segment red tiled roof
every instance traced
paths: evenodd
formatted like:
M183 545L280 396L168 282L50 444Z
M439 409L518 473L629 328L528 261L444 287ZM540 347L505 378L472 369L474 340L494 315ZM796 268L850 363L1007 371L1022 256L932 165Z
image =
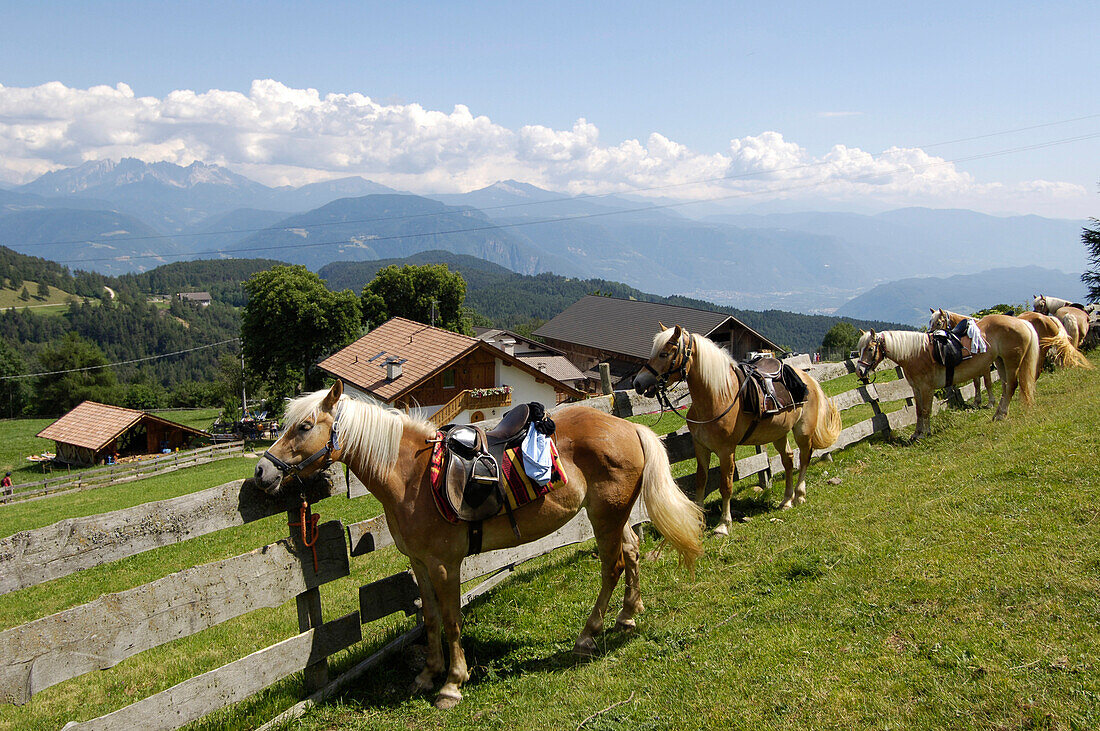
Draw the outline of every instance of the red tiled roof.
M402 318L392 318L350 345L320 362L320 368L383 401L390 403L415 388L428 378L478 348L490 349L494 357L522 368L537 378L542 377L553 383L556 389L574 396L583 395L579 391L548 373L542 373L529 363L510 355L480 340ZM386 361L391 359L401 360L402 375L392 381L386 380Z
M206 432L173 422L141 411L89 401L84 401L69 412L39 432L38 437L95 450L100 449L144 418L159 421L201 435L207 435Z
M570 361L565 356L557 355L538 355L518 354L517 357L522 361L551 377L560 381L566 381L584 379L585 375Z
M319 367L388 403L408 391L445 366L473 350L481 342L476 339L402 318L392 318L350 345L320 362ZM391 381L386 380L386 360L395 358L402 361L402 376Z

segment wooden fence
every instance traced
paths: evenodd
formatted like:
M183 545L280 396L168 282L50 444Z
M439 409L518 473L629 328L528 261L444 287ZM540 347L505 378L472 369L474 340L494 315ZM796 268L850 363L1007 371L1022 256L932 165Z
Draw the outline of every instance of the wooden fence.
M126 482L167 473L187 467L194 466L242 455L244 451L244 441L236 441L176 452L158 457L69 473L14 485L12 494L1 498L5 502L49 495L72 490L83 490Z
M257 609L276 607L295 598L300 622L297 635L95 719L67 724L70 729L174 729L247 697L302 670L310 696L270 721L268 726L290 720L312 705L341 692L349 683L422 635L422 625L396 638L335 679L329 679L327 657L362 641L362 625L399 612L418 613L420 593L409 570L361 587L358 611L327 621L322 614L320 586L350 574L350 562L394 545L383 516L347 526L333 521L320 525L315 572L313 553L301 544L295 529L287 538L231 558L193 567L145 584L0 632L0 700L23 705L41 690L98 669L105 669L146 650L198 632ZM0 594L6 594L164 546L193 539L287 511L288 522L298 521L297 499L271 499L243 479L192 494L94 516L74 518L0 539ZM583 512L554 534L525 545L470 557L462 564L462 582L488 577L463 596L464 604L495 586L525 561L593 536ZM912 392L903 380L855 388L834 397L841 410L864 402L872 406L873 417L844 429L833 451L885 430L913 423ZM358 496L365 491L357 480L345 483L340 469L312 481L305 490L311 503L336 495ZM656 401L622 393L588 400L590 406L621 415L657 411ZM760 450L736 462L739 480L756 474L764 484L782 465ZM683 429L664 438L673 461L692 457L690 438ZM811 370L825 381L852 372L850 363L815 366ZM886 415L878 404L908 398L906 406ZM630 520L634 526L648 520L640 500Z

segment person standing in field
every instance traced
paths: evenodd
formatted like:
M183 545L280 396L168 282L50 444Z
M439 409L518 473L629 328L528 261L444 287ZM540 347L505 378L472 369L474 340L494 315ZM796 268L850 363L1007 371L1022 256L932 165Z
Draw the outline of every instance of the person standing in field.
M0 490L5 497L13 494L13 489L10 469L0 481Z

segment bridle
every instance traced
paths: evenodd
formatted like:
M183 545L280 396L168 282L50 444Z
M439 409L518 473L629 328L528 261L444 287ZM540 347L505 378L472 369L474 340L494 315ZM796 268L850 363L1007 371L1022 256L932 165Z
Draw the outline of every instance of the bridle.
M334 461L330 455L340 448L338 434L340 411L338 410L332 425L329 439L325 446L296 464L292 465L285 462L274 455L267 449L261 457L268 459L282 475L282 479L293 477L301 483L301 472L318 460L324 460L321 470L327 467Z
M863 359L862 351L856 366L862 366L865 372L871 372L873 377L869 379L864 375L858 376L859 380L865 384L871 384L876 381L878 372L875 368L886 358L885 345L885 335L880 333L877 337L872 338L867 345L872 346L872 357L881 354L875 362L868 362Z
M665 412L669 411L681 417L685 422L693 424L705 424L717 421L725 416L730 412L737 401L737 397L731 400L730 405L715 417L705 420L696 420L680 414L676 406L672 403L667 390L669 377L678 372L680 380L686 382L688 364L692 357L694 337L685 330L681 330L681 334L670 357L668 370L664 374L659 373L648 362L642 367L656 376L657 398L658 402L661 406L661 414L658 418L658 422ZM737 393L739 397L747 383L747 379L741 385ZM689 394L684 394L678 398L677 403L684 398ZM673 361L679 355L679 364ZM686 339L686 345L680 345Z

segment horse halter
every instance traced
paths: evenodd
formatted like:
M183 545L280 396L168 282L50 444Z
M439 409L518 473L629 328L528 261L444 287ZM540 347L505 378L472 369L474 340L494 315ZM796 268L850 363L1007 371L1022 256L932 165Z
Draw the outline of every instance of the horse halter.
M333 462L331 454L340 448L338 434L339 410L333 421L329 439L325 446L300 462L293 465L287 463L272 454L269 449L265 451L262 457L268 459L282 475L284 480L292 476L301 482L301 472L306 468L322 458L325 462L320 469L323 469Z
M864 361L862 353L857 361L857 366L861 366L864 370L864 375L857 375L860 381L866 384L874 383L877 379L877 372L875 369L882 361L886 356L885 349L885 336L881 332L877 337L873 338L869 341L868 346L873 346L872 353L872 357L882 354L873 362ZM866 373L870 372L873 374L871 378L867 378Z
M685 330L681 330L681 334L675 345L673 352L669 360L669 368L663 374L657 372L655 368L647 361L643 368L653 374L656 379L656 384L659 391L667 391L668 380L671 375L678 372L681 380L687 380L687 367L692 355L692 349L693 337ZM675 359L679 356L679 365L675 364ZM683 344L686 339L686 344Z

